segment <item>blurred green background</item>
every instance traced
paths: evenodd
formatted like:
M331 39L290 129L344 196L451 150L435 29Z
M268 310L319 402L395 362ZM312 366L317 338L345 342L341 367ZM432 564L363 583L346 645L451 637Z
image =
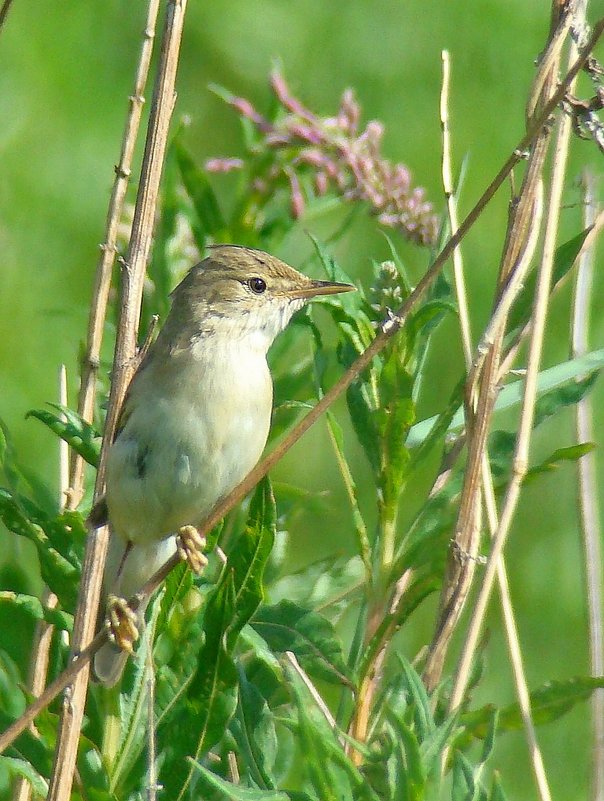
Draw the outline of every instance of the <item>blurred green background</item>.
M191 117L185 141L196 158L238 155L242 140L238 118L207 87L212 81L252 100L261 111L270 102L266 76L276 58L294 90L318 114L334 113L343 89L354 86L366 119L380 119L386 124L385 155L406 163L441 212L439 104L442 48L450 50L452 65L450 113L456 169L468 157L460 212L467 211L523 133L525 103L537 57L547 36L549 4L498 0L448 4L434 0L349 0L345 3L310 0L233 0L227 2L189 3L178 82L176 117ZM0 37L0 250L2 265L0 292L0 415L10 428L22 463L55 487L57 483L56 441L36 420L25 420L25 412L57 398L57 366L66 363L71 404L76 404L78 352L84 339L92 281L144 23L144 2L16 0ZM571 465L536 482L526 489L509 547L509 572L531 687L588 671L582 560L577 521L575 466ZM324 553L351 552L354 547L342 487L321 424L287 458L275 476L329 494L321 513L304 512L293 532L292 561L301 565ZM584 705L556 724L539 731L555 798L586 799L589 767L589 708ZM505 224L509 191L502 190L463 245L475 334L488 317ZM453 319L437 334L419 411L422 418L440 410L462 370L461 347ZM351 232L334 247L336 257L351 275L363 282L370 259L389 257L386 241L361 215ZM515 700L497 609L491 611L488 661L477 701L504 704ZM510 799L536 798L521 733L500 738L494 762L500 766ZM2 587L39 590L35 559L22 542L0 530ZM553 303L545 356L548 365L567 359L570 291L567 287ZM312 251L304 229L324 238L333 229L333 220L303 220L277 255L300 266ZM545 423L535 440L535 458L573 441L572 416ZM433 605L426 607L400 641L410 657L431 633ZM566 187L562 241L580 230L579 192L576 183ZM574 141L570 175L575 178L585 164L601 172L601 161L591 143ZM395 239L415 279L425 268L428 256ZM371 503L373 488L365 485L368 474L349 433L349 452L358 453L357 476L365 503ZM13 641L2 617L0 643L23 661L29 643ZM592 330L592 347L603 347L604 318L596 313ZM594 395L597 431L602 430L602 387ZM228 205L228 179L212 179L222 201ZM598 277L593 297L601 298L602 280ZM419 476L418 491L426 487L429 476ZM600 1L592 6L593 18L604 9Z

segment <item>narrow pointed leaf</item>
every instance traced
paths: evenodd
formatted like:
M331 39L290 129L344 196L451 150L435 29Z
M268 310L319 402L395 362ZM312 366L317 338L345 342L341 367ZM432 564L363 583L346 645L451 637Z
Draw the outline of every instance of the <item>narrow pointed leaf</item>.
M59 609L46 607L37 597L9 591L0 591L0 604L9 604L14 607L25 613L34 620L39 621L44 621L55 626L58 630L71 631L73 627L73 616Z
M291 796L284 792L276 791L268 791L264 789L258 789L246 788L242 786L233 784L221 778L197 762L192 762L193 768L201 777L200 784L206 787L209 793L213 790L218 791L219 797L229 801L290 801Z
M53 403L49 405L57 409L57 413L43 408L28 411L26 417L32 417L42 422L63 440L89 464L96 467L99 461L102 438L94 426L84 420L75 412L67 407Z

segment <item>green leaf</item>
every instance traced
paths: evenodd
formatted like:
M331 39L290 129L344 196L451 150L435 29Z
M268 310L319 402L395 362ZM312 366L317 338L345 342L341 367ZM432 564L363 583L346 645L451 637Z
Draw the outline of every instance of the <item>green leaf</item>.
M424 796L427 778L421 754L420 745L416 733L412 731L403 718L389 713L387 719L394 733L394 751L397 758L398 766L397 773L405 775L406 794L410 801L420 801Z
M557 720L577 705L588 700L594 690L604 687L604 677L575 677L568 680L549 682L531 693L530 700L533 719L537 726ZM459 747L467 745L469 736L481 739L488 737L493 714L493 707L489 705L477 710L463 714L459 720L464 729L455 744ZM524 727L518 704L515 703L499 710L497 732L518 730Z
M528 471L524 479L524 483L528 483L542 473L554 471L562 462L572 461L573 462L578 460L586 454L592 451L597 447L595 443L581 443L569 447L561 448L556 450L540 464L533 467Z
M486 736L484 739L482 752L480 758L480 764L485 764L493 752L498 724L498 710L494 709L492 713Z
M249 515L245 531L236 544L228 559L228 569L232 570L235 592L235 613L229 629L229 642L232 646L241 629L250 619L264 598L262 578L274 542L276 523L276 506L269 480L265 477L258 485L250 504Z
M415 726L421 743L431 734L435 731L436 727L433 716L430 701L424 685L421 678L408 661L402 654L396 654L402 671L409 696L409 701L413 705Z
M507 801L507 796L504 792L499 775L496 772L493 777L491 792L489 796L489 801Z
M366 583L370 583L372 574L371 555L371 547L366 524L359 506L357 488L352 473L344 452L343 441L343 433L341 427L332 412L328 410L326 414L326 418L329 434L344 483L347 490L359 554L364 566ZM316 605L311 603L311 608Z
M268 668L276 679L281 680L283 676L283 670L280 661L270 648L268 644L260 634L250 624L246 624L240 633L239 644L240 649L250 650L258 661Z
M594 370L586 376L577 380L568 382L544 394L538 399L535 407L534 422L534 427L536 427L545 420L557 413L560 409L574 405L584 398L592 389L599 375L600 370Z
M21 777L27 780L36 794L42 797L46 797L48 790L48 784L33 768L27 761L11 757L4 755L0 755L0 766L4 767L10 776L15 777Z
M583 245L585 238L591 229L586 229L565 243L559 246L555 252L552 281L552 292L567 274L573 265ZM523 328L528 322L531 316L536 283L536 274L534 270L528 276L521 291L518 296L510 313L508 325L508 330L513 333Z
M374 407L367 384L360 379L355 379L347 390L346 397L348 409L356 436L363 449L377 479L381 470L381 460L380 437Z
M304 769L321 801L344 801L363 798L378 801L377 797L366 784L361 774L345 753L342 745L337 736L338 732L329 725L322 712L318 710L314 699L296 671L290 666L286 666L290 687L293 693L297 712L297 729L298 738L304 757Z
M455 387L446 406L438 416L432 419L434 423L424 438L418 444L413 438L418 425L422 427L423 423L419 423L411 428L406 441L407 446L411 447L410 440L417 446L410 453L410 460L407 468L410 474L423 462L437 444L443 441L455 415L463 400L466 381L465 375Z
M336 558L330 557L316 561L284 576L270 586L270 598L276 603L284 599L310 609L324 608L337 603L344 594L346 604L350 602L351 589L362 586L364 579L364 566L360 557L356 556L351 558Z
M216 197L205 172L196 165L192 157L179 141L175 140L175 151L177 161L185 188L193 203L197 216L199 227L196 238L201 250L205 247L206 238L210 235L214 237L226 229L226 225Z
M186 690L186 704L179 706L177 719L172 718L174 725L162 727L165 736L170 737L165 745L166 757L160 776L160 782L164 785L167 797L182 799L185 795L193 774L193 766L185 764L186 755L192 752L195 759L199 759L221 739L235 710L237 702L237 670L227 645L227 635L235 610L235 590L232 571L227 569L207 601L204 616L205 641L198 655L196 671Z
M384 505L391 509L396 508L399 495L403 485L409 460L409 452L405 445L409 430L415 418L415 406L412 399L413 381L401 362L399 353L393 348L388 355L380 375L379 388L381 403L381 408L377 414L381 446L381 464L379 485L383 493Z
M140 645L137 649L135 657L128 666L127 679L119 689L121 690L119 707L120 717L120 740L110 770L110 789L121 797L125 794L123 784L130 779L137 758L143 749L148 735L148 690L149 668L149 650L152 646L160 607L160 600L156 598L153 602L150 618L142 633Z
M26 701L25 694L22 690L23 682L19 669L15 663L5 651L0 650L0 728L3 729L7 727L24 712Z
M450 533L457 515L457 501L462 485L462 474L457 473L434 495L429 498L420 509L410 526L397 553L391 576L399 576L409 568L426 570L428 576L435 576L441 579L444 571L444 563L449 543Z
M159 634L166 630L173 615L179 611L186 597L193 588L193 575L185 561L170 572L164 585L164 590L161 598L160 607L157 623L157 630ZM171 632L173 636L175 632Z
M52 403L47 404L58 410L54 412L44 409L37 409L31 410L26 414L26 418L31 417L39 420L47 426L64 441L87 462L94 467L98 466L102 437L95 427L81 418L76 412L63 405Z
M73 616L59 609L46 607L37 597L24 594L16 593L9 591L0 591L0 603L7 603L18 608L36 621L44 621L54 626L60 630L71 631L73 627Z
M456 751L453 758L452 781L452 788L451 797L452 801L469 801L475 798L475 792L474 771L472 766L468 759L460 752Z
M351 276L344 271L319 240L311 234L309 234L322 267L329 280L342 283L355 284ZM358 310L359 302L359 298L364 298L364 293L362 287L358 287L358 293L345 293L337 297L337 305L348 312L354 320L356 310Z
M268 479L264 479L257 487L251 502L248 520L244 534L238 539L219 582L208 598L204 614L205 641L197 656L197 668L186 690L187 706L186 719L180 718L178 724L189 739L189 744L181 754L191 751L191 743L197 743L193 756L197 760L221 739L236 709L238 677L232 654L239 632L260 604L263 595L262 576L273 544L276 513L274 500ZM179 769L165 769L170 797L175 797L175 776L182 771L182 763ZM192 772L191 767L180 790L179 799L183 796L191 780Z
M558 388L583 377L604 366L604 349L599 349L540 372L537 383L537 392L539 399L550 391ZM500 412L517 406L523 397L524 381L520 380L506 385L500 392L495 405L495 411ZM419 422L411 428L406 445L411 448L418 445L427 437L440 417L437 415ZM448 431L452 433L461 430L464 425L464 418L463 409L459 408L452 419Z
M264 639L275 653L293 652L306 672L329 681L343 684L352 687L348 669L343 658L341 642L337 639L332 623L318 613L302 608L291 602L284 600L274 606L262 606L252 620L252 626Z
M0 518L9 530L32 541L36 547L39 558L42 577L50 590L56 594L62 607L66 609L74 609L77 598L79 579L79 570L59 553L51 544L47 534L39 523L32 520L25 514L20 504L7 490L0 488ZM40 518L42 513L38 510Z
M278 791L268 791L265 789L252 789L233 784L221 778L197 762L191 761L194 770L199 773L201 779L200 784L209 792L215 789L219 794L219 798L224 798L228 801L290 801L291 796L286 793Z
M235 717L231 723L231 731L239 747L237 753L254 783L260 787L269 790L275 790L275 781L272 773L275 763L278 744L274 717L264 698L254 685L248 681L243 670L239 667L239 702Z

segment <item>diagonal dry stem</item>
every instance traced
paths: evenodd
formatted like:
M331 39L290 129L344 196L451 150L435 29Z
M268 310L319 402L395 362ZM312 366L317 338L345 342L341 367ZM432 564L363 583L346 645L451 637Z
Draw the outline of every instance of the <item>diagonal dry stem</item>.
M435 279L457 245L461 242L516 164L520 161L523 152L531 143L566 93L569 83L586 62L592 50L604 31L604 18L595 25L590 40L555 94L532 122L529 129L461 225L455 235L450 238L421 281L394 317L384 322L381 332L366 351L360 356L316 405L309 414L298 423L272 452L249 474L247 478L216 506L212 513L199 528L200 534L207 534L255 485L281 458L351 384L402 325ZM0 735L0 754L58 694L69 685L78 672L89 665L91 657L106 640L106 634L103 630L68 668L47 689L41 698L31 704L20 718ZM143 587L141 593L150 594L155 591L168 574L178 563L178 558L170 558ZM130 601L131 608L136 609L140 603L140 597L133 597Z
M174 104L175 80L186 4L186 0L174 0L167 5L161 49L151 108L132 231L127 257L123 265L121 305L115 352L112 384L95 494L99 495L104 483L106 454L113 436L119 408L131 375L131 367L136 351L136 340L145 271L150 248L156 204L170 121ZM87 690L89 667L86 662L64 700L48 797L49 801L67 801L70 795ZM90 533L87 544L80 592L74 626L73 653L77 654L88 646L94 633L107 545L107 529L103 528Z

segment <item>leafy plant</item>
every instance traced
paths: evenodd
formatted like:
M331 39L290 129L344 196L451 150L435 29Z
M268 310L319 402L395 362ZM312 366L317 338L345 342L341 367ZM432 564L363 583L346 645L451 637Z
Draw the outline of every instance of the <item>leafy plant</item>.
M495 770L497 738L527 723L518 704L476 706L472 695L482 676L483 641L459 704L452 703L455 675L441 674L432 685L423 674L430 637L416 650L400 637L431 595L442 592L439 615L444 614L466 471L461 454L475 434L480 407L465 375L445 391L436 416L418 421L432 352L444 330L462 314L457 283L442 272L420 297L394 244L390 243L391 259L372 262L364 290L320 300L283 334L271 358L276 376L273 444L289 433L303 412L314 407L380 336L401 327L347 383L346 407L327 410L327 432L346 501L339 513L350 521L349 550L295 567L282 555L300 508L314 507L322 515L330 502L320 494L262 479L254 491L208 538L209 566L196 578L182 564L172 571L148 610L146 631L117 691L92 687L77 765L82 784L73 797L132 800L162 788L165 798L386 801L432 798L504 800L503 781ZM363 203L375 220L423 246L435 246L438 221L420 189L411 189L408 168L388 162L380 152L382 127L374 122L359 130L360 105L347 91L335 117L315 115L292 94L278 70L270 79L275 101L271 113L261 115L247 100L216 90L241 116L247 145L237 160L214 159L202 167L186 146L183 128L174 134L167 155L142 325L169 308L169 293L194 253L217 241L236 241L273 251L309 208L320 209L325 196L344 208ZM84 551L86 508L65 510L20 465L4 426L0 438L0 518L13 535L34 543L43 579L56 604L18 592L0 591L0 603L55 628L49 679L55 679L67 662L68 650L60 633L72 631ZM583 402L598 380L601 350L541 371L531 430ZM23 777L43 796L51 778L59 706L55 703L0 756L0 766L8 777ZM604 685L602 677L579 677L532 689L531 703L535 725L556 721ZM95 427L63 404L29 412L94 468L99 464L100 438ZM500 502L518 471L518 430L493 428L480 455ZM529 276L516 299L499 341L504 356L527 338L539 280ZM16 666L0 651L1 722L7 726L19 717L29 699ZM522 475L524 486L587 455L595 444L558 442L551 454L535 458ZM589 233L586 228L558 247L551 293L570 271ZM325 242L313 237L314 268L332 280L351 282ZM222 206L214 186L219 174L233 169L244 176L229 213ZM495 412L518 410L523 392L510 383L493 404ZM477 554L455 553L459 564L480 560Z

